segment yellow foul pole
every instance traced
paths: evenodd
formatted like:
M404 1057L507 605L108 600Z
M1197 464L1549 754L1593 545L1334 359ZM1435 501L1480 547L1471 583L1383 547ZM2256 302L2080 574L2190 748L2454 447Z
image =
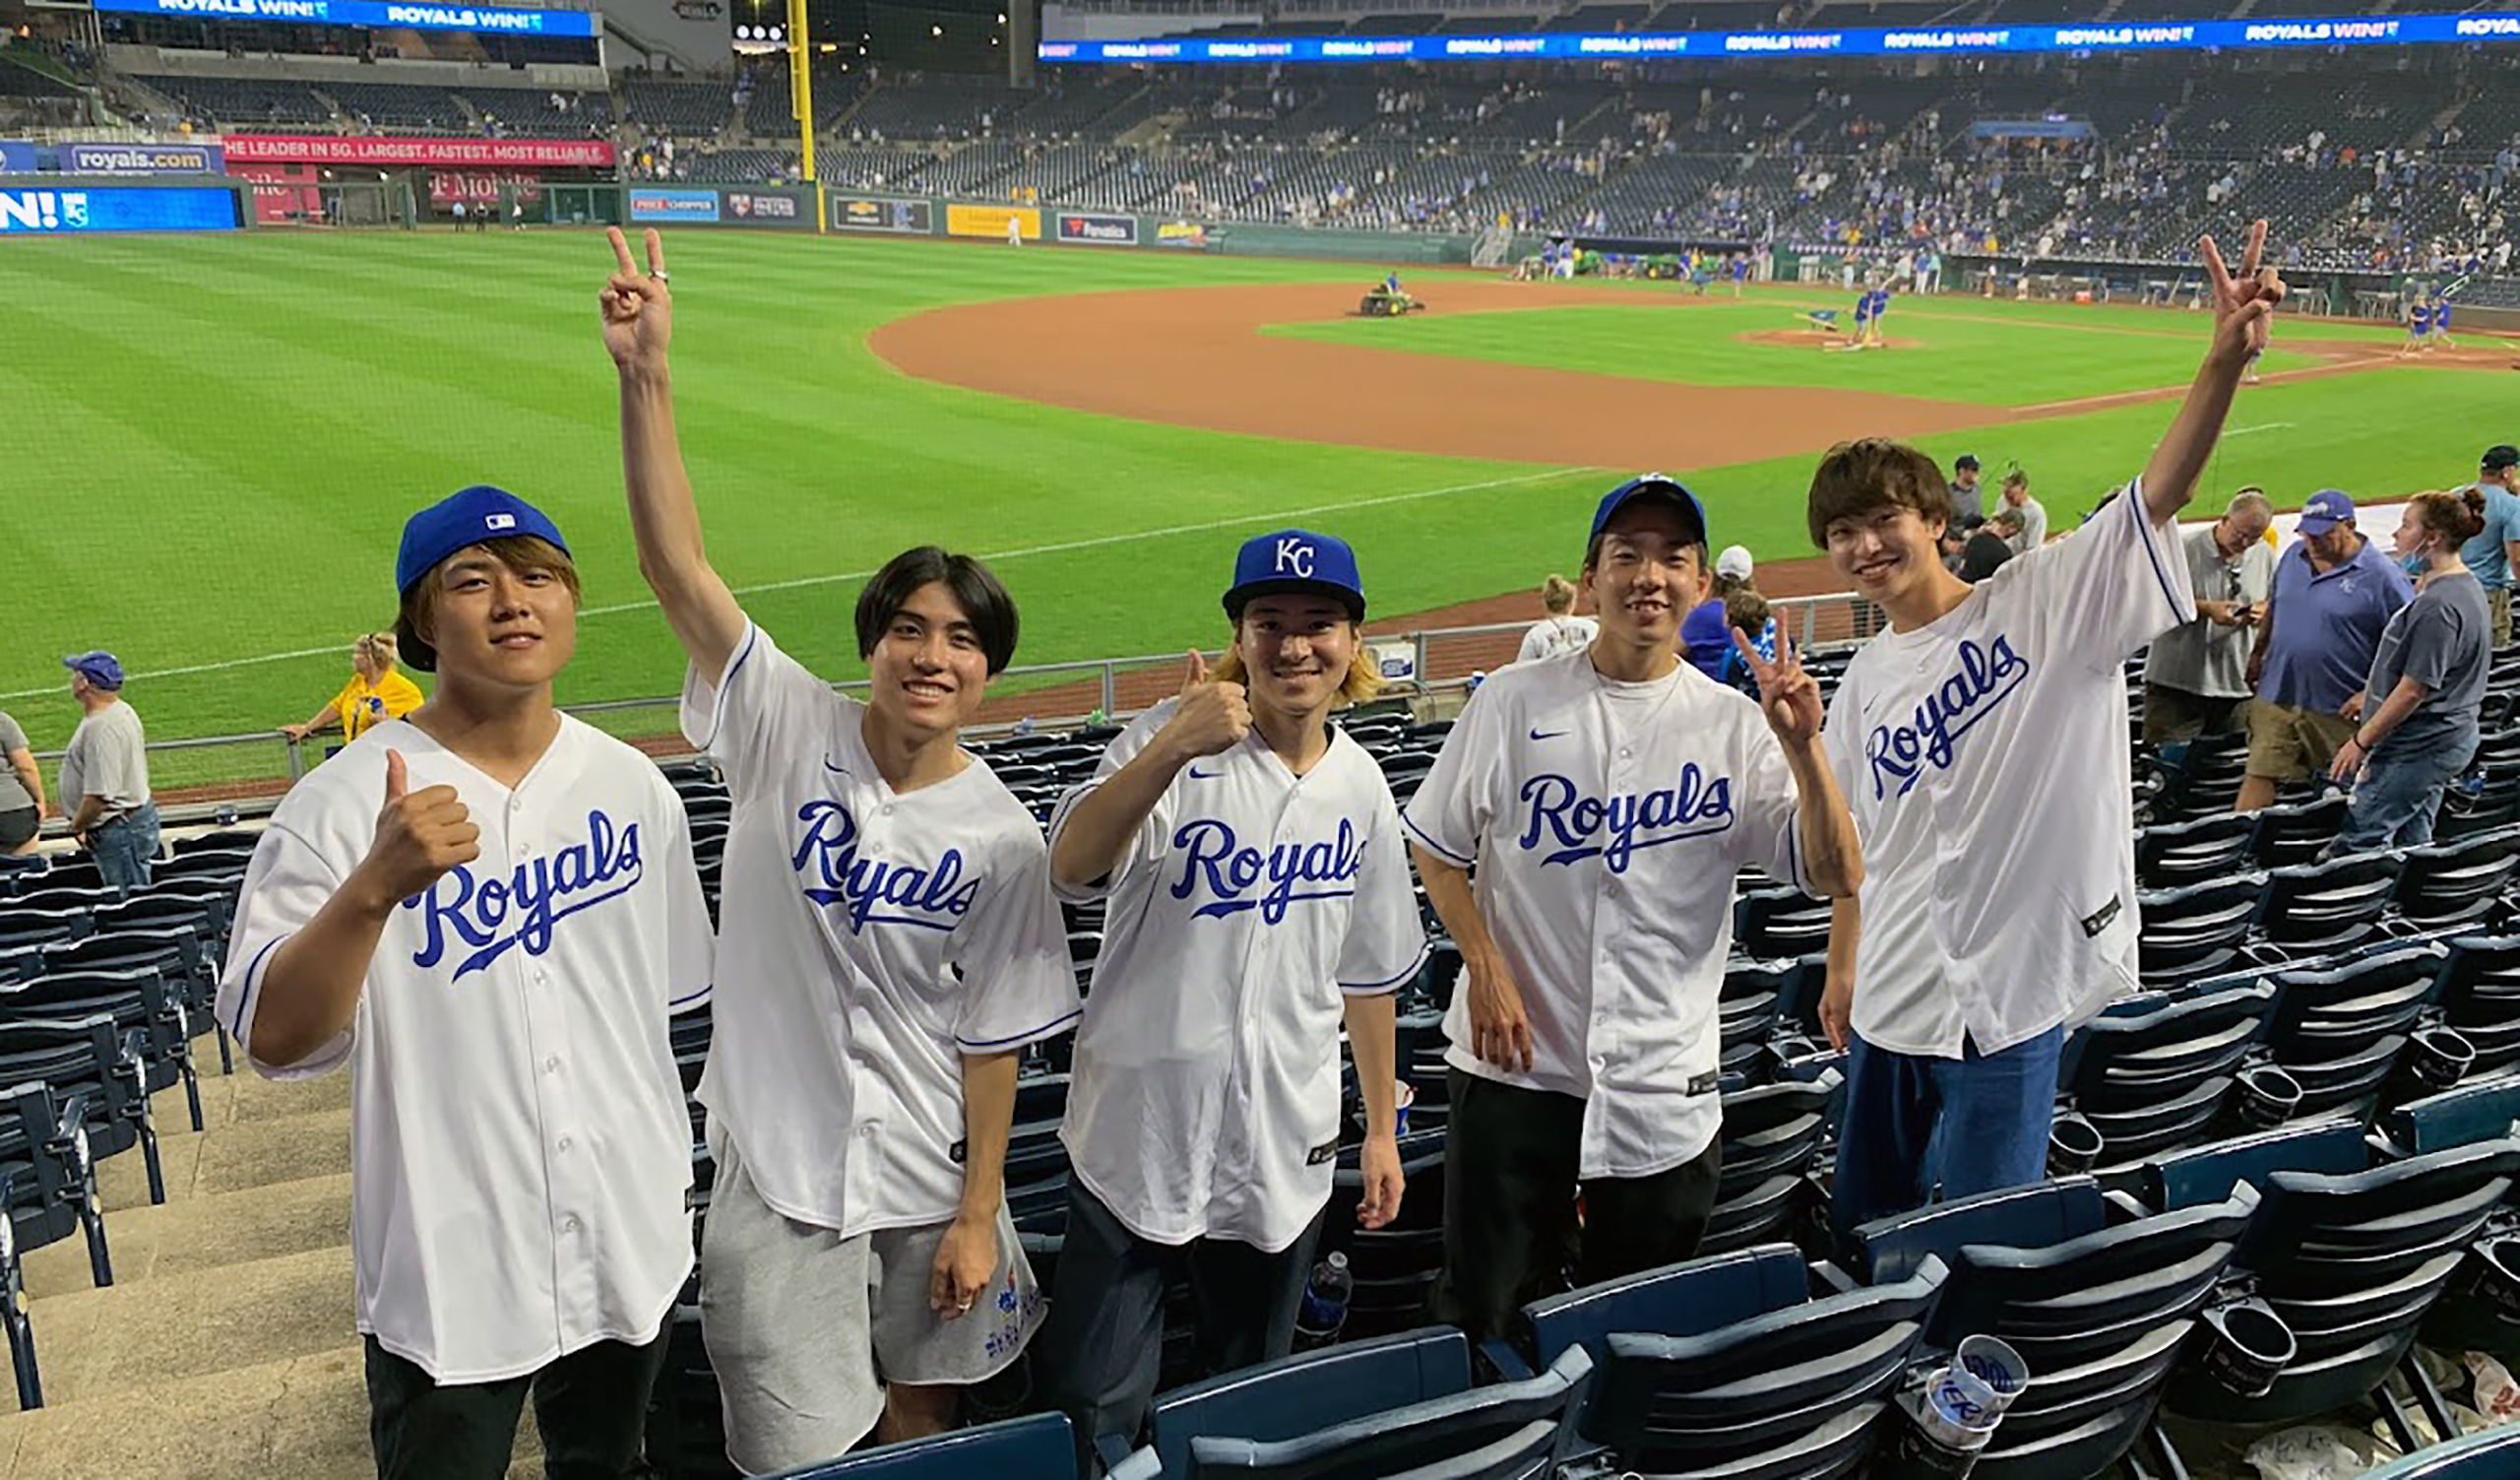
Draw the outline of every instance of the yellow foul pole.
M799 131L801 166L806 183L813 188L816 231L826 230L827 217L823 192L816 165L811 78L811 52L806 0L788 0L787 39L789 52L792 107Z

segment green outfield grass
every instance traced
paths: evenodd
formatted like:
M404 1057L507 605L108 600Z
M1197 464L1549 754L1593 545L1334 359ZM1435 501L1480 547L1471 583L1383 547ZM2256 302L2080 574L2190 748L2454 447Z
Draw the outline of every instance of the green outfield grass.
M72 726L57 655L108 645L140 676L132 694L158 738L263 729L306 717L339 685L352 633L390 620L393 543L409 511L470 481L499 482L544 504L569 534L587 577L589 611L564 702L662 694L678 685L680 659L634 571L619 491L613 379L596 335L594 294L610 258L599 237L582 233L267 235L224 239L12 240L0 254L0 290L16 333L0 372L10 422L9 643L0 652L0 701L48 748ZM714 559L787 647L835 679L857 673L847 617L859 576L905 545L930 540L991 555L1025 606L1022 663L1158 651L1219 635L1215 595L1235 540L1296 517L1339 530L1361 547L1377 611L1401 613L1521 587L1579 558L1583 517L1610 473L1266 440L1091 416L907 380L867 352L865 332L906 312L980 298L1216 283L1319 281L1352 299L1357 266L696 232L674 238L677 392ZM2001 408L2184 380L2204 327L2193 313L1948 300L1905 303L1891 330L1918 349L1840 356L1734 343L1743 328L1791 327L1791 305L1839 297L1773 291L1741 305L1584 309L1290 329L1423 350L1634 374L1889 389ZM2486 374L2413 370L2248 390L2213 482L2264 481L2288 503L2329 484L2376 497L2448 482L2507 431L2509 386ZM1934 439L1931 451L2025 461L2060 522L2139 466L2170 409L2148 404ZM1688 471L1726 539L1770 558L1807 553L1800 509L1809 457ZM1440 300L1440 275L1412 283Z

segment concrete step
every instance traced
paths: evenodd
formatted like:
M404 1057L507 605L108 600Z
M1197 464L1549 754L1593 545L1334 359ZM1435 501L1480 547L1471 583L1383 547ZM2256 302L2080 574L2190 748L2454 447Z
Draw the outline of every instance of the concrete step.
M172 1118L158 1113L163 1106L152 1105L160 1130L160 1159L168 1202L300 1180L345 1175L349 1169L349 1109L307 1108L285 1114L236 1113L238 1106L228 1105L215 1118L206 1099L204 1132L177 1131L172 1127L188 1125L179 1103ZM97 1164L98 1189L111 1239L117 1212L150 1207L145 1159L138 1147Z
M354 1339L312 1353L0 1416L0 1476L10 1480L128 1480L134 1476L182 1476L189 1480L343 1480L373 1472L361 1346ZM512 1480L540 1480L540 1451L530 1414L520 1425Z
M108 1210L105 1224L116 1288L140 1285L156 1279L345 1245L349 1241L350 1176L346 1172L238 1190L172 1198L163 1206L137 1205ZM45 1299L94 1289L85 1239L73 1237L25 1255L26 1284L39 1311Z
M307 1356L338 1347L354 1332L352 1258L346 1243L330 1247L151 1279L142 1283L55 1294L30 1306L46 1401L65 1404L179 1380Z

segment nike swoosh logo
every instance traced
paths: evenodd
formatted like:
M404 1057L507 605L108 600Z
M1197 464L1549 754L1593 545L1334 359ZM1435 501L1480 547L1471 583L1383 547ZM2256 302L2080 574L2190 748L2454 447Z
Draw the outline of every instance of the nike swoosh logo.
M1564 731L1552 732L1544 732L1535 728L1529 732L1529 739L1535 741L1540 741L1559 738L1569 733Z
M1194 766L1189 769L1187 774L1192 779L1206 780L1218 778L1223 773L1214 771L1201 771Z
M847 768L837 764L827 756L823 763L828 771L845 776L851 774Z

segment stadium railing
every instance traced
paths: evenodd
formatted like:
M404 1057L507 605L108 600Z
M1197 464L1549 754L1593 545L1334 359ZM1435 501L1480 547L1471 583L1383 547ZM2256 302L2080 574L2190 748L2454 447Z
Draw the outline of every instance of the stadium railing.
M169 824L206 821L228 811L263 812L339 742L338 736L317 736L300 742L267 732L150 741L147 746L153 788ZM999 676L972 736L981 740L1015 731L1028 723L1045 729L1101 718L1124 720L1178 691L1183 654L1171 653L1011 667ZM1513 662L1531 619L1369 635L1392 695L1440 707L1495 669ZM1851 593L1772 600L1772 611L1799 647L1821 650L1863 639L1880 629L1879 610ZM663 695L565 706L569 713L663 760L693 753L678 732L677 698ZM37 762L57 774L61 750L37 751ZM833 685L843 693L862 693L867 683L860 678Z

